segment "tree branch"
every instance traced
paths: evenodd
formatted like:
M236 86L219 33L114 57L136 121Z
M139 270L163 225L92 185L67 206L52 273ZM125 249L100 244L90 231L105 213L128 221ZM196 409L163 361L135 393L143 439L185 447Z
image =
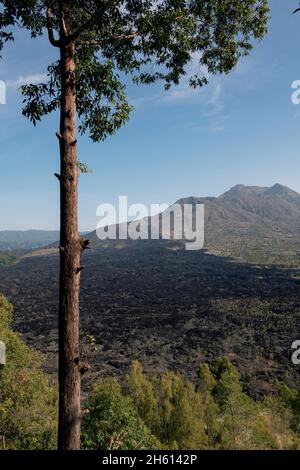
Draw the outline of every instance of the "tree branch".
M72 34L71 37L72 40L77 40L81 35L83 33L89 29L94 23L98 18L99 14L101 19L102 19L105 12L110 5L110 4L114 3L114 0L108 0L103 2L102 8L98 9L90 18L77 29L77 31Z
M131 40L137 37L142 35L143 33L139 31L138 31L127 34L117 35L106 39L79 41L78 42L79 45L84 45L98 47L104 45L102 44L107 44L119 41L122 41ZM84 25L78 29L76 33L74 33L75 39L79 37L93 22L96 16L98 15L93 15ZM177 21L185 18L184 14L179 16L175 17L176 22Z
M113 36L109 38L101 40L96 40L78 41L78 45L85 45L98 47L104 44L108 44L112 42L126 40L131 40L138 36L142 36L142 32L137 31L126 35L127 34ZM79 27L77 31L70 36L70 40L77 40L81 35L83 33L89 29L93 25L94 21L98 18L99 10L87 20L84 24ZM177 21L182 19L186 16L182 15L175 17L176 22ZM106 7L112 2L108 0ZM105 10L101 13L103 14Z
M94 14L83 24L78 28L76 32L74 32L71 36L71 40L77 40L80 36L83 33L92 26L97 17L97 14Z
M60 40L56 40L54 34L53 26L52 21L52 10L50 6L48 6L47 11L47 24L48 36L50 44L55 47L60 47Z
M63 34L64 38L68 38L69 35L68 32L65 19L64 11L62 11L61 14L61 30Z
M141 33L137 31L137 32L132 33L127 35L123 35L113 36L110 38L99 40L93 40L81 41L77 44L81 45L94 46L96 46L94 47L105 45L103 44L108 44L119 41L131 40L141 35Z

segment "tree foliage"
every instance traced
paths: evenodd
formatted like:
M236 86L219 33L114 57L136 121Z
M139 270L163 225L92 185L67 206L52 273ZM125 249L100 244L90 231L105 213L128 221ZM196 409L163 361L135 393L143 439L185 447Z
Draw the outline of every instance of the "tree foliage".
M138 415L134 403L131 398L123 395L120 385L113 379L108 379L101 383L94 385L90 396L85 404L85 414L82 425L82 448L92 450L103 450L156 449L160 448L160 443L152 434L141 418Z
M286 390L285 399L282 398L282 391L275 395L256 401L244 392L238 371L227 358L220 358L212 365L202 364L199 369L195 383L184 379L181 375L170 372L166 372L160 375L147 376L138 362L134 362L127 380L126 392L133 398L139 414L151 430L160 440L166 449L213 449L224 450L233 449L238 450L271 449L294 449L300 446L298 421L299 417L299 392L290 389L285 385L280 385Z
M6 345L7 364L0 369L0 448L11 449L49 449L55 447L57 419L57 397L56 388L50 384L49 379L41 369L42 361L40 354L29 348L11 328L12 316L12 305L0 294L0 338Z
M140 415L148 426L167 449L198 449L207 447L207 436L205 432L204 419L204 405L202 395L195 390L195 386L190 382L183 379L180 375L173 372L167 372L160 375L155 375L149 378L144 372L141 365L136 360L132 365L130 373L127 378L127 384L129 393L133 398Z
M14 23L14 18L8 11L4 10L5 11L0 11L0 51L1 51L5 43L13 40L13 36L12 32L7 29L12 26Z
M207 436L208 448L214 448L220 445L221 428L220 409L212 394L217 382L207 363L199 366L196 382L196 390L201 394L203 402L203 417L205 429Z

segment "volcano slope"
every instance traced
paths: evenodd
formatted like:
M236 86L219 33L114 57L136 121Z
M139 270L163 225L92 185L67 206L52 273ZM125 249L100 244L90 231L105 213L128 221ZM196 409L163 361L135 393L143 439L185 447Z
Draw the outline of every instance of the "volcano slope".
M271 390L277 380L284 380L293 386L299 378L299 367L293 365L291 359L292 352L291 345L300 335L300 270L245 264L201 251L188 252L179 244L173 241L118 241L92 243L92 248L84 255L81 294L81 323L83 354L93 367L86 375L85 384L102 376L124 374L133 359L140 359L147 370L160 371L167 368L177 370L190 377L195 375L200 362L209 361L221 355L227 355L238 367L242 374L246 388L254 396L259 396L262 392ZM14 304L16 329L21 332L27 342L46 354L45 369L52 374L57 370L57 310L59 260L57 250L51 249L24 256L15 266L5 266L0 268L0 290ZM91 335L96 340L97 348L90 346Z

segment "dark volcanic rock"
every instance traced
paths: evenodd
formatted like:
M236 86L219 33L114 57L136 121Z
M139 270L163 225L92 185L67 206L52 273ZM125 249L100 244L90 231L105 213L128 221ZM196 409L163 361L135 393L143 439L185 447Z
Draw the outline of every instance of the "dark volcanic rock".
M235 263L228 259L210 255L200 251L189 252L178 248L175 242L147 241L119 241L102 243L84 255L81 294L81 316L84 350L88 350L85 339L85 335L94 335L99 346L98 352L89 352L94 367L87 377L124 373L133 359L140 359L148 370L161 370L167 368L178 370L189 376L194 375L200 362L212 359L225 353L238 365L250 390L256 394L269 388L269 384L280 378L294 384L299 377L299 370L291 364L291 344L300 334L300 272L269 267L264 267ZM25 257L16 266L0 268L0 290L13 302L15 309L15 326L29 343L46 353L46 369L52 373L56 368L58 272L58 255Z

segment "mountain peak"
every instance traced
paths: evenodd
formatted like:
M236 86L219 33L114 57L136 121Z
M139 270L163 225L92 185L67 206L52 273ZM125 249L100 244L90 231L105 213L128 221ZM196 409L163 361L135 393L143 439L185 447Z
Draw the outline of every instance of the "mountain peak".
M297 193L291 189L286 186L276 183L271 187L266 190L264 194L267 195L274 195L272 196L281 195L288 195L288 194L292 195L296 195Z
M239 184L234 186L230 189L220 196L221 199L235 197L240 197L241 195L245 195L245 196L253 194L263 193L267 188L256 186L248 186L241 184Z
M295 191L288 187L278 183L277 183L270 187L248 186L241 184L236 185L220 196L220 198L237 197L245 196L243 197L259 195L273 196L296 195L300 195Z

